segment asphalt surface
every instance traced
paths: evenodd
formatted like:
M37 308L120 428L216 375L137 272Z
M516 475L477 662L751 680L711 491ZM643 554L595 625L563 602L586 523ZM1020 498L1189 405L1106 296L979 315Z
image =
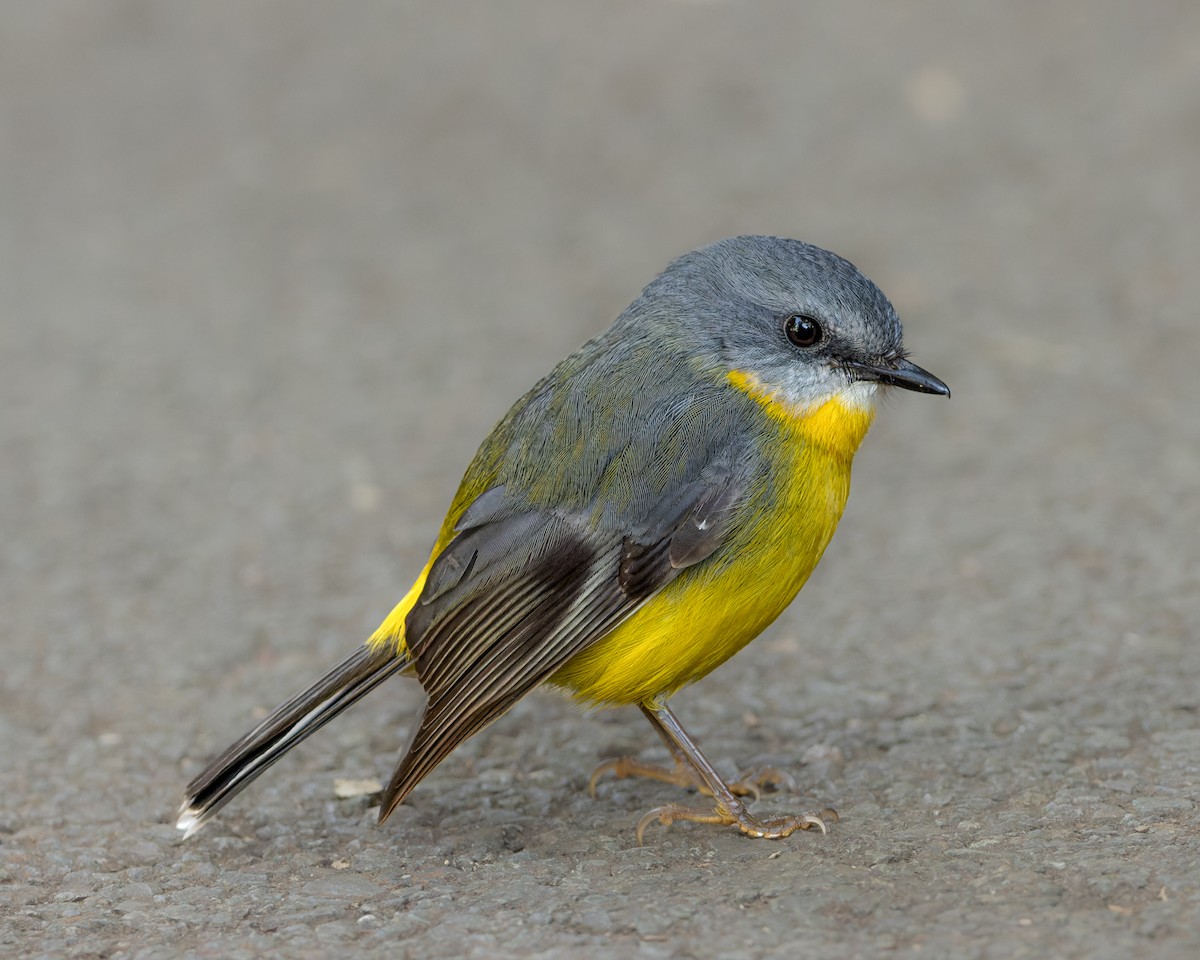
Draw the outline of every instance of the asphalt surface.
M1164 957L1200 955L1200 418L1195 386L1200 344L1200 6L1186 2L425 4L40 2L0 6L0 645L0 948L27 957L612 957ZM335 780L387 777L420 701L416 686L397 680L291 755L186 844L172 827L182 783L257 717L354 648L409 586L474 445L509 403L566 351L605 326L672 255L736 232L778 232L826 245L856 261L898 304L915 359L951 383L953 400L897 395L865 441L842 529L803 595L767 635L672 704L725 772L769 762L795 776L797 791L764 795L760 812L838 808L831 833L767 843L688 823L633 841L638 816L679 793L653 782L604 782L594 800L583 789L595 763L624 751L664 757L637 710L584 714L552 693L537 693L446 761L381 828L366 797L337 798Z

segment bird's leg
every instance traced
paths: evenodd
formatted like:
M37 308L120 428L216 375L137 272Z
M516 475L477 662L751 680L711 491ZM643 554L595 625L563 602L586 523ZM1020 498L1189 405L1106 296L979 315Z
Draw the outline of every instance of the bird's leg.
M786 837L797 830L818 829L826 833L825 821L836 822L837 814L832 810L823 810L820 815L807 814L760 820L750 815L745 805L714 768L666 705L650 702L639 705L644 714L666 743L679 764L690 769L690 773L679 773L690 783L701 783L703 791L715 800L713 809L685 807L671 803L651 810L640 819L635 832L640 846L646 828L656 820L666 826L678 820L737 826L742 833L752 837L774 839ZM674 775L671 771L663 771L665 780Z
M655 780L688 789L694 789L708 796L712 796L711 791L687 760L680 748L657 727L655 727L675 762L671 768L627 756L606 761L598 765L592 772L588 788L590 796L596 796L596 786L600 779L611 772L618 778L639 777ZM751 795L757 800L760 791L753 781L742 782L740 778L737 783L730 785L730 789L738 796Z
M680 748L656 723L655 728L672 756L675 765L669 768L628 756L605 761L594 769L589 780L588 791L591 796L596 796L596 786L600 779L611 772L618 778L639 777L655 780L688 789L694 789L706 796L713 796L712 791ZM748 796L755 800L760 799L763 787L795 790L796 784L789 774L771 767L764 767L744 772L726 785L735 796Z

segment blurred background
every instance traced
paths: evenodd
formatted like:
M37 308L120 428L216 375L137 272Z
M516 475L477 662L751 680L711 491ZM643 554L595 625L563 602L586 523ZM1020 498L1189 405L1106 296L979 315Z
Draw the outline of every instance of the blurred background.
M1200 418L1191 386L1200 349L1200 7L1185 2L872 3L650 0L602 3L43 2L0 4L0 766L0 878L15 902L1 942L61 955L231 954L274 946L296 956L351 942L368 955L403 942L422 956L599 955L617 939L644 956L782 956L801 937L812 956L855 956L913 947L964 957L1018 944L1037 955L1194 956L1198 940L1197 823ZM334 799L333 777L386 776L420 702L416 686L397 682L271 772L196 840L178 847L171 824L181 784L265 709L311 680L374 628L419 570L462 468L499 414L562 355L604 327L674 255L742 231L800 237L848 256L894 299L914 358L951 384L953 400L896 396L864 445L843 527L802 597L766 636L673 703L725 770L770 761L796 775L801 795L764 798L778 810L836 805L845 817L832 836L763 847L720 831L677 827L636 849L631 826L671 788L622 781L590 800L582 789L593 764L622 750L662 757L636 710L586 715L543 693L455 754L381 830L363 801Z

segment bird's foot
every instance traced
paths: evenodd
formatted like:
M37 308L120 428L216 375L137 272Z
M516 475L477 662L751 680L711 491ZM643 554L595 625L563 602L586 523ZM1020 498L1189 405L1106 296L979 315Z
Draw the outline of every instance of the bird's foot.
M765 766L741 772L734 781L729 784L731 791L738 796L748 796L758 800L764 790L796 792L797 786L795 779L786 772L770 766Z
M636 833L639 846L643 844L644 831L656 821L666 826L680 820L721 825L736 825L741 833L749 837L767 839L781 839L799 830L819 829L823 834L827 833L827 823L836 823L839 818L835 810L827 808L816 814L805 814L760 820L752 816L739 803L737 809L732 810L719 803L714 809L688 808L673 804L664 805L648 812L638 822Z

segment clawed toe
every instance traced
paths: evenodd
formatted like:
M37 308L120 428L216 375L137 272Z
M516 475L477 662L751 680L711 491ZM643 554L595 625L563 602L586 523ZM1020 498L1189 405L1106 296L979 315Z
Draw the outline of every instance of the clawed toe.
M761 794L764 788L786 792L797 792L797 785L795 779L785 771L769 766L759 767L742 772L730 785L731 790L736 794L741 790L746 795L752 795L757 799Z
M709 793L704 783L698 779L694 772L681 762L677 762L674 768L668 768L645 762L633 757L622 757L603 762L594 769L589 780L588 790L592 797L596 797L596 785L606 775L611 773L617 778L640 777L655 780L677 786Z
M666 827L677 821L687 821L723 825L736 825L742 834L757 839L782 839L799 830L818 829L823 835L828 833L827 823L837 823L839 818L835 810L827 808L816 814L805 814L760 820L752 816L744 809L731 810L719 805L713 809L689 808L674 804L668 804L650 810L638 820L636 835L639 846L643 845L645 830L656 821Z
M819 830L824 834L828 832L826 824L838 822L838 813L828 808L817 814L806 814L761 820L750 815L741 797L759 798L762 786L770 786L795 791L795 783L790 776L774 768L766 767L746 772L732 783L726 782L694 743L665 704L647 701L638 705L667 746L676 762L672 770L627 757L606 761L595 768L589 781L589 793L594 796L597 782L610 772L618 778L640 776L699 790L702 794L713 798L714 805L706 809L669 804L654 808L640 818L636 827L636 836L639 846L643 844L645 832L656 821L666 827L680 820L719 825L736 826L742 834L754 838L781 839L799 830Z

